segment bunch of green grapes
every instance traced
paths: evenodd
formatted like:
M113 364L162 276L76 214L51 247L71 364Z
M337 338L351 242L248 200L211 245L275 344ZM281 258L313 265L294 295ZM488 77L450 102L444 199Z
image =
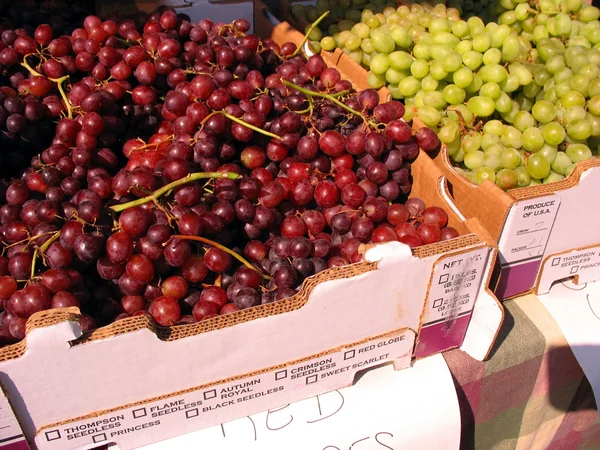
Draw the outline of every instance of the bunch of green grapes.
M486 7L489 13L498 14L498 22L486 23L476 15L462 21L458 9L438 4L420 4L402 5L396 8L385 6L378 13L365 8L361 13L361 21L341 31L338 24L332 36L322 38L320 45L325 51L338 47L369 70L369 83L373 88L388 87L394 99L403 99L407 107L406 120L416 116L428 126L437 129L454 165L467 177L479 184L487 179L506 189L560 180L571 173L576 162L593 157L600 142L600 33L599 10L578 0L543 0L531 5L510 0L501 0Z

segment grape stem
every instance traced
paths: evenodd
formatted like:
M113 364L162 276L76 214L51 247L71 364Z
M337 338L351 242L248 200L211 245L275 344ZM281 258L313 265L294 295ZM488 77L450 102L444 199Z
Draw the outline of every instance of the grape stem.
M32 261L30 276L33 279L35 275L36 265L38 255L42 255L42 258L50 245L59 239L61 232L60 230L55 232L51 238L50 238L39 247L34 250Z
M278 140L282 140L283 139L279 136L259 128L244 121L224 111L220 111L220 113L229 119L235 122L253 130L264 135L271 137Z
M304 37L294 52L291 56L294 57L300 52L307 41L314 28L317 27L320 22L328 15L330 11L327 11L321 15L310 27L307 32L306 32Z
M57 83L58 89L60 93L66 108L67 108L68 118L72 120L73 113L73 109L64 90L63 85L64 82L69 79L69 74L59 78L48 78L51 82ZM44 77L44 76L31 67L27 62L26 57L34 54L32 54L23 56L23 62L20 64L27 69L31 74L35 76Z
M168 184L155 191L150 195L125 203L112 206L109 208L115 212L120 212L135 206L139 206L151 202L157 202L158 198L168 192L177 187L200 179L213 178L236 180L240 175L233 172L199 172L197 173L192 173L185 177Z
M173 235L171 239L190 240L201 242L215 247L227 253L236 259L244 265L260 274L264 279L270 280L272 278L270 276L266 275L261 272L247 260L237 253L230 249L216 242L203 237L198 236L180 235Z
M332 95L319 92L314 92L294 84L282 78L282 83L287 86L304 94L311 97L319 97L324 98L332 102L341 108L361 118L365 123L369 123L368 119L361 113L349 107L332 96Z

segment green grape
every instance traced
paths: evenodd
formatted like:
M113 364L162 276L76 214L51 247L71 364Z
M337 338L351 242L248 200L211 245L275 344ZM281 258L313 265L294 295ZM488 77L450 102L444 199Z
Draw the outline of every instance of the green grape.
M481 167L475 171L474 176L474 180L477 185L481 185L485 180L495 183L495 179L496 175L493 169L486 167Z
M438 135L439 138L443 143L448 144L457 140L460 134L460 129L458 124L453 121L449 121L439 130Z
M514 11L507 11L500 15L497 22L501 24L512 25L517 21L516 14Z
M462 104L454 105L446 111L447 116L452 120L459 122L463 121L469 123L474 120L474 116L472 112L468 109L466 105Z
M339 47L341 48L345 46L346 40L353 34L349 31L343 31L334 36L336 40Z
M428 61L432 59L431 52L431 46L427 44L416 44L413 49L413 54L415 58L424 60Z
M469 86L473 82L474 76L472 71L467 67L463 66L456 70L452 76L452 79L455 85L463 89Z
M568 81L564 81L557 84L556 84L555 88L556 96L560 98L569 93L571 90L570 86Z
M389 54L388 58L390 66L395 69L401 71L405 70L409 70L411 66L414 59L410 54L403 51L396 51Z
M555 83L567 82L573 77L573 73L571 69L567 67L558 71L558 72L554 74L554 77Z
M578 140L583 140L587 139L591 136L592 132L592 124L586 119L577 119L567 124L567 134L572 138Z
M473 80L471 84L465 88L466 93L472 95L478 93L483 83L481 79L478 74L474 74Z
M565 175L566 173L567 167L571 165L572 161L566 153L562 151L558 151L551 165L551 169L555 172L561 175Z
M543 100L535 103L532 108L532 112L533 116L538 122L542 123L546 123L550 122L554 119L556 115L556 111L554 105L549 102Z
M484 166L484 160L485 156L484 152L480 151L474 151L466 153L464 159L464 163L467 168L471 170L476 170Z
M484 53L482 57L482 61L485 66L487 66L496 65L500 63L502 59L502 54L500 50L495 48L491 48Z
M482 140L481 147L483 150L487 152L492 146L500 144L500 139L499 135L486 133L484 132Z
M596 7L592 6L584 5L579 12L579 20L585 23L591 22L599 19L600 15L600 10Z
M479 70L478 74L481 78L483 82L493 82L500 83L505 80L508 74L506 69L502 66L497 64L492 64L490 65L486 65Z
M362 64L363 66L368 67L370 66L371 56L370 54L363 51L362 60Z
M389 89L391 95L394 100L399 100L404 98L404 97L400 92L397 86L398 85L390 85L392 84L388 85L388 91ZM407 121L412 119L412 115L409 119L406 115L404 117Z
M518 167L521 163L521 155L518 150L512 148L508 148L500 153L500 161L503 168L510 169L514 169Z
M539 128L531 127L523 131L522 142L523 148L529 152L536 152L544 146L545 142L542 131Z
M543 182L544 184L553 183L563 180L565 177L562 175L558 174L554 172L551 172L549 176L544 179Z
M600 77L596 79L592 80L588 89L590 97L594 97L598 95L600 95Z
M391 37L395 43L398 47L408 49L412 44L412 39L410 35L404 28L400 26L393 29L391 33Z
M414 104L417 109L417 110L425 106L424 99L423 97L425 92L420 89L415 95L414 98Z
M569 84L572 90L578 92L584 97L589 96L588 89L590 80L586 75L577 74L570 79Z
M579 71L579 75L585 77L591 82L592 79L597 78L600 76L600 70L597 65L593 64L587 64L582 67L581 67ZM589 87L589 82L588 85Z
M541 180L547 177L550 173L550 164L546 158L542 154L536 153L529 156L526 166L528 172L531 177L536 179Z
M444 62L449 55L457 52L453 52L452 46L443 45L439 44L431 44L431 57L437 61ZM461 59L462 62L462 56Z
M576 167L576 164L570 164L572 165L568 166L565 172L565 176L568 177L572 174Z
M456 155L460 150L460 139L458 138L453 141L447 144L446 146L448 155L452 157L453 161L454 159L454 155Z
M457 163L461 163L463 162L465 157L465 153L461 147L452 157L453 161L454 161Z
M385 76L385 78L388 83L396 85L401 81L408 76L410 76L410 73L406 71L400 71L393 69L395 68L390 68L386 71Z
M441 113L433 107L427 106L423 106L418 110L417 114L418 118L424 122L426 126L432 127L436 127L440 122L442 118Z
M344 53L345 53L354 61L358 64L362 64L363 54L361 50L352 51L348 52L344 48Z
M436 109L441 110L447 106L447 102L443 98L442 92L436 91L426 92L423 95L423 101L426 106L430 106Z
M565 131L561 125L555 122L550 122L543 126L542 133L546 142L551 145L557 146L563 142L566 134Z
M535 120L533 116L529 112L525 111L519 111L515 116L513 124L519 131L523 133L526 129L530 128L535 127Z
M377 75L381 75L385 74L390 67L388 58L388 54L380 53L371 57L370 64L370 68L371 72Z
M474 114L481 117L487 117L493 114L495 110L495 102L491 98L480 96L474 96L468 100L467 104L467 108Z
M592 114L587 114L587 119L590 123L592 127L592 137L596 137L600 136L600 117Z
M485 29L485 25L483 21L478 17L472 16L474 17L470 17L467 21L467 25L468 24L471 36L474 36L479 35L484 33Z
M592 157L592 153L588 146L581 144L572 144L567 147L565 152L572 162L575 163L589 159Z
M455 52L451 52L447 54L442 62L444 70L449 73L457 71L461 67L462 63L462 57L459 53Z
M420 81L412 76L410 76L403 79L398 85L399 92L405 97L409 97L415 95L419 89L420 89L421 85Z
M434 78L439 81L447 77L448 73L444 70L443 65L443 63L439 61L432 61L432 62L429 69L432 76Z
M531 182L531 178L526 168L521 166L514 169L513 171L517 178L517 186L520 187L524 187L529 186L530 182Z
M468 51L462 55L463 62L465 66L466 66L472 70L477 70L481 65L483 61L483 55L476 51ZM467 42L466 40L462 42Z
M464 90L454 85L449 85L444 88L442 92L443 98L448 104L455 105L461 104L465 101L466 94Z
M572 91L560 97L560 101L563 107L568 108L572 106L585 106L586 103L585 98L582 94L576 91Z
M542 146L542 148L537 152L540 154L550 163L552 163L556 157L558 151L558 147L546 144Z
M382 53L388 54L394 51L395 47L395 42L391 37L380 31L374 31L371 36L371 42L375 51Z
M370 39L364 39L361 43L361 47L360 47L364 54L369 54L373 53L373 47ZM388 60L391 55L392 54L388 55Z
M351 32L362 39L365 39L370 37L370 29L367 24L361 23L357 23L352 27Z
M505 147L516 148L521 148L522 144L522 134L519 130L512 126L504 126L503 132L501 138L501 142Z
M533 78L532 74L526 67L519 63L514 62L509 65L508 71L510 75L514 75L518 80L519 84L523 86L526 86L530 84Z
M483 53L487 51L490 47L491 42L490 37L484 34L478 34L474 35L471 32L471 36L473 36L473 49L479 53Z
M500 97L501 91L500 87L497 83L491 82L487 83L485 83L481 86L480 91L480 95L491 98L495 100L499 97Z
M374 89L379 89L384 86L386 85L386 81L385 77L381 75L377 75L371 72L368 76L367 82L370 87Z
M337 47L336 42L334 38L330 36L326 36L328 37L324 37L321 41L321 48L324 50L328 51L332 51Z
M466 22L462 20L458 20L458 21L453 22L451 26L451 30L454 35L460 38L463 38L469 35L470 31L467 22Z
M367 25L372 29L375 29L381 26L381 23L379 19L375 14L364 19L363 22Z
M512 109L512 101L510 97L504 92L501 92L500 96L499 97L495 102L495 108L499 113L504 114L509 113Z
M426 61L417 59L412 62L410 69L411 74L416 78L420 79L425 77L429 72L429 65Z
M520 43L519 38L515 35L510 35L505 38L502 44L502 59L507 62L514 62L519 57L520 51Z
M435 44L439 44L453 48L460 42L459 38L450 33L444 32L434 35L433 42Z
M518 184L517 176L513 170L507 169L506 168L500 170L496 173L495 182L497 186L504 190L508 190L513 188Z
M354 34L352 34L346 39L345 44L345 46L348 50L353 51L359 49L362 41L360 37Z
M564 112L563 117L561 121L567 124L567 125L575 120L579 120L586 119L588 114L584 108L579 106L574 106L565 110L561 107L560 107ZM559 109L557 106L557 110Z
M505 40L510 35L511 31L510 27L506 24L502 24L497 27L497 29L492 32L490 36L491 42L491 47L500 48Z
M499 157L502 153L502 152L506 150L506 147L500 143L493 145L486 149L484 153L491 155L495 155Z
M437 89L439 85L439 81L434 78L429 74L428 75L424 77L421 81L422 89L425 91L434 91Z
M312 29L312 30L308 35L310 40L314 40L319 41L323 38L323 34L321 30L317 27L316 27ZM305 29L305 33L307 32L310 27L310 25L306 25L308 26Z
M481 148L482 136L480 133L471 133L473 134L468 134L463 137L461 143L461 147L465 153L475 152Z
M523 88L523 94L529 98L533 99L542 91L541 87L534 83L530 83Z
M464 41L460 41L454 48L454 51L462 55L464 62L464 54L472 51L472 41L468 40L462 40Z
M516 6L515 11L516 20L523 21L524 21L528 18L529 12L529 5L525 3L520 3L520 4Z
M501 121L497 120L491 120L486 123L485 124L483 128L483 132L487 134L491 134L499 136L501 136L504 130L504 126Z

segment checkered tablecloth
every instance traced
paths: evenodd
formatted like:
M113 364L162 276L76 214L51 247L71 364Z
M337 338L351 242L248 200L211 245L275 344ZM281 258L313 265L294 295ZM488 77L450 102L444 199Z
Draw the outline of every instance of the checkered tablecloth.
M530 295L505 302L505 320L490 358L485 362L476 361L460 350L447 351L444 356L453 375L459 398L462 418L462 449L498 450L529 449L562 450L600 449L600 419L591 388L558 326L535 296Z

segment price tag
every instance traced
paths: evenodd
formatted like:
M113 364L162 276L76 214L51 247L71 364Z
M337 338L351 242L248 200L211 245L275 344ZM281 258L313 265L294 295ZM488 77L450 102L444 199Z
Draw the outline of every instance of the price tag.
M550 195L521 201L512 206L503 229L499 243L499 257L502 265L508 265L525 260L542 258L560 205L560 198L555 195Z

